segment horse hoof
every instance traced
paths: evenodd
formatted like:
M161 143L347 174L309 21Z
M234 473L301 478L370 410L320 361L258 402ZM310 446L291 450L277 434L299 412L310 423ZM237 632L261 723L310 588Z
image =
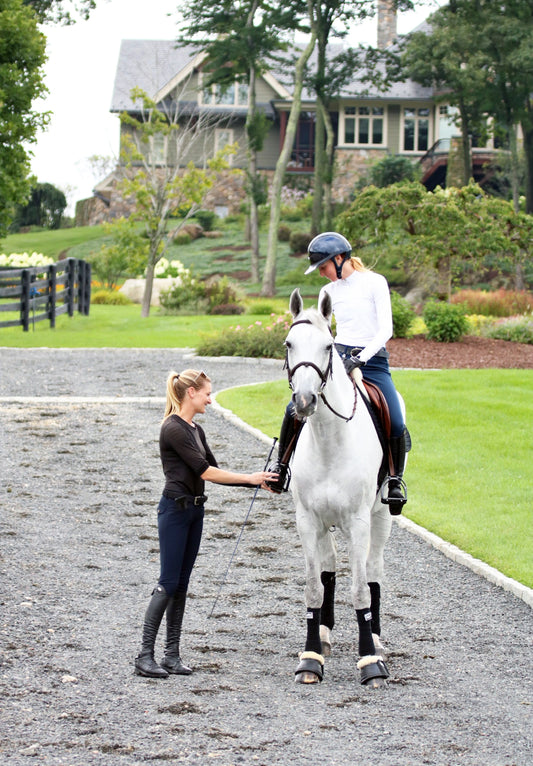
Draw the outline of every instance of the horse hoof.
M331 648L331 633L329 628L324 625L320 625L321 652L323 657L330 657L332 649Z
M387 683L385 679L380 677L370 679L361 685L367 688L374 689L382 689L387 687Z
M318 683L322 680L319 676L311 672L306 671L295 674L295 683L304 684L314 684Z
M295 682L309 684L321 682L323 678L323 670L324 658L316 652L307 651L300 654L300 662L295 672Z

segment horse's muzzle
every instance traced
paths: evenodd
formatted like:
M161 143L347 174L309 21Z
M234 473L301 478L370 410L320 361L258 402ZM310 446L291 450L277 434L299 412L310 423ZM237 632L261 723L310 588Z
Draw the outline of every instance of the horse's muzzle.
M316 394L310 392L306 393L296 392L292 394L292 400L294 404L296 416L301 419L311 416L316 411L317 405L317 398Z

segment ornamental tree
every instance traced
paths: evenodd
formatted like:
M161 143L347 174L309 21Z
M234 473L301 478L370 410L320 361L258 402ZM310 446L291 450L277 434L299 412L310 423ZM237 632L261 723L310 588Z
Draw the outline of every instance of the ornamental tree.
M369 187L361 192L349 208L337 218L336 227L358 247L373 255L383 249L394 247L401 253L405 266L412 271L433 268L439 274L440 292L450 297L454 278L466 262L472 270L479 270L487 256L493 256L503 263L507 263L509 272L519 264L523 264L533 245L533 217L515 212L511 202L485 194L479 185L472 183L462 188L437 189L433 192L427 191L419 182L393 184L384 188Z
M125 129L122 133L121 158L123 177L119 184L119 189L132 206L128 219L130 226L138 225L138 235L148 243L145 267L146 280L140 316L149 316L155 266L165 254L176 232L194 212L200 208L206 194L213 184L219 172L230 169L226 157L236 149L230 144L218 152L210 153L210 141L213 137L215 123L206 115L181 116L179 109L179 100L158 105L143 91L136 87L131 93L132 100L136 105L136 114L123 113L120 118ZM166 230L171 214L184 210L188 212L173 229L172 235ZM190 159L193 150L201 154L201 168Z

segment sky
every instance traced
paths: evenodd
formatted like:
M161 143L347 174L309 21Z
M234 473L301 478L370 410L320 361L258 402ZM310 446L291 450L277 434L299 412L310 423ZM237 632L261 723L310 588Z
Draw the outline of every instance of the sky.
M38 181L51 183L65 192L68 203L67 214L73 215L76 201L92 196L92 189L102 178L95 174L89 160L91 156L118 157L119 117L109 112L121 39L176 39L179 0L99 0L88 21L79 21L69 28L50 24L42 28L47 40L47 62L45 66L45 82L50 94L34 103L35 110L52 112L52 118L46 132L40 133L36 144L32 146L31 168ZM427 0L416 11L402 14L398 16L398 33L408 32L428 16L439 0ZM374 18L357 27L347 40L351 44L364 43L376 45L376 22Z

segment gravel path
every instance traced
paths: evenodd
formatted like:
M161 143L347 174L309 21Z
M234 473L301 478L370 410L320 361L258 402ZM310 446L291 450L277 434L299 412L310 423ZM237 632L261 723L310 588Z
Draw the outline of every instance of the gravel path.
M451 561L395 523L389 546L383 610L384 639L390 650L388 689L375 693L359 685L355 663L355 621L349 598L349 572L341 541L334 654L326 663L325 681L318 687L294 685L293 674L304 639L303 566L290 497L259 494L212 619L208 617L251 500L251 490L210 485L203 544L193 576L184 627L183 658L194 667L194 675L157 681L134 676L132 662L139 645L142 617L158 574L156 507L162 484L157 442L166 374L170 368L203 367L212 376L214 391L241 383L278 379L283 374L279 362L189 359L184 351L0 349L1 374L2 466L0 661L0 763L76 766L177 763L274 766L351 766L362 762L382 766L530 766L532 762L532 611L527 604ZM263 441L239 429L213 408L202 418L211 446L222 466L247 471L262 468L268 449ZM47 397L25 402L19 397Z

